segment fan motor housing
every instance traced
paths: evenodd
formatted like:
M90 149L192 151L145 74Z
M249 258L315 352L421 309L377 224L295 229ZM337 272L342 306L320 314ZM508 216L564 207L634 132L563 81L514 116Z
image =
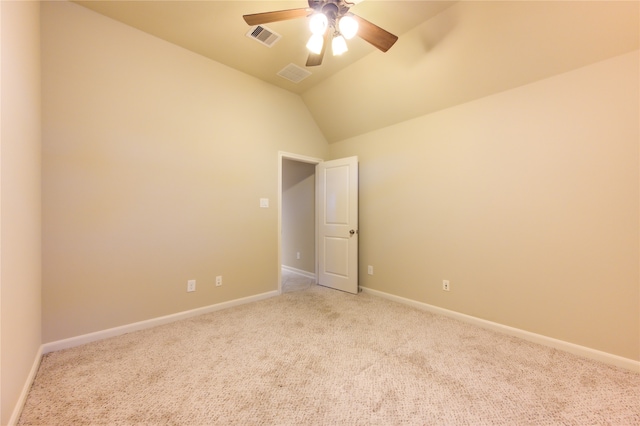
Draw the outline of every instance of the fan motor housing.
M319 12L321 12L326 15L330 19L334 19L345 14L349 9L351 5L343 0L309 0L308 2L310 7Z

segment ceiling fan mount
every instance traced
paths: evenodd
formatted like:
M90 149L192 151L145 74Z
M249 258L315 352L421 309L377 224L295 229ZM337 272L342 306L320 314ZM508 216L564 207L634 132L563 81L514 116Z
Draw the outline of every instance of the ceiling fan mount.
M349 16L357 22L358 28L357 35L383 52L385 52L397 41L398 37L362 18L348 11L355 4L344 0L308 0L309 7L251 14L242 16L248 25L259 25L267 23L307 17L320 12L326 16L329 27L333 28L333 32L328 27L325 32L321 51L317 53L310 53L305 66L316 66L321 64L328 43L334 35L339 36L338 25L339 19L345 16Z
M340 17L346 14L351 6L345 2L341 0L327 0L323 1L309 0L310 7L316 11L324 14L328 18L330 22L334 22Z
M324 13L330 11L334 11L336 14L336 16L340 16L346 13L350 8L356 4L355 2L348 2L344 0L308 0L309 8L313 9L316 11L320 11Z

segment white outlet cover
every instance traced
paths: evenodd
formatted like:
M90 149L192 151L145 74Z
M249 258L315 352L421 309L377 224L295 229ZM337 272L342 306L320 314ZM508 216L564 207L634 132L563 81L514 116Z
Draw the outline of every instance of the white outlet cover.
M263 208L268 208L269 206L269 199L267 198L260 198L260 207Z

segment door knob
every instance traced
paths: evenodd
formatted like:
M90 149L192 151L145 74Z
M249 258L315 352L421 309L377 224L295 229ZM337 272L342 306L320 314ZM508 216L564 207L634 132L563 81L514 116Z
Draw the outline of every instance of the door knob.
M353 230L353 229L349 231L349 234L352 236L358 232L357 230Z

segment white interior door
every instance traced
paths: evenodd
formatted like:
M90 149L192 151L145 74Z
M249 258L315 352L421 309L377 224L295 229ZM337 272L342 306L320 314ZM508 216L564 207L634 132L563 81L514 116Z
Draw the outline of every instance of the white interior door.
M318 272L318 284L351 293L358 294L358 157L349 157L320 163L316 167L316 176L318 184Z

